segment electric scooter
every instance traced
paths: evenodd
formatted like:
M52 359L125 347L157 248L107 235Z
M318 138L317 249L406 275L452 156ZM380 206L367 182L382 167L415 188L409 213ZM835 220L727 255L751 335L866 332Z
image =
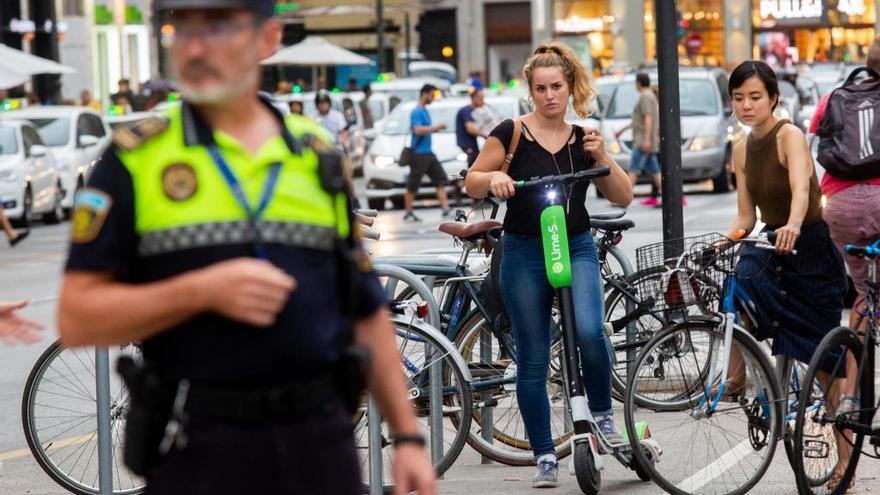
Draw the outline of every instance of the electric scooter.
M515 182L516 189L540 187L546 189L547 202L541 213L541 227L546 270L549 283L556 291L559 307L562 332L562 357L569 411L574 427L574 434L571 439L574 471L581 491L588 495L598 494L601 488L602 455L611 455L620 463L636 472L640 479L647 482L650 478L649 471L641 466L634 457L629 442L618 445L610 445L601 433L590 411L581 373L579 348L577 344L570 258L565 209L563 205L567 186L610 174L610 168L598 168L568 174L542 177ZM649 429L646 424L638 424L637 431L630 434L636 434L651 463L659 462L662 451L657 443L649 438Z

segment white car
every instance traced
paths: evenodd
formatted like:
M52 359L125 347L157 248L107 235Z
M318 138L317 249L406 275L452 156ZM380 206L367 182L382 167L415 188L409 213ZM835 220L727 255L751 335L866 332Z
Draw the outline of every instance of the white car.
M64 196L62 206L68 214L72 209L76 191L84 185L94 165L112 141L110 126L98 113L85 107L65 106L37 106L13 113L15 118L27 120L36 126L45 144L49 146L56 160Z
M397 162L404 146L409 146L411 133L410 114L416 105L414 101L400 103L389 115L381 130L370 147L364 161L364 173L367 202L371 209L384 209L386 200L390 199L395 208L401 208L411 167L400 167ZM455 130L455 121L458 110L470 103L470 98L456 97L437 100L426 107L434 124L442 123L446 124L446 130L432 134L432 148L448 176L454 177L467 167L467 157L457 144ZM485 97L485 103L491 106L505 119L520 115L523 109L518 99L510 97ZM431 196L436 192L426 174L416 196Z
M0 125L0 200L9 219L20 227L29 227L35 215L41 215L47 223L59 223L64 217L60 179L51 150L44 143L35 126L29 122L16 120L1 120Z

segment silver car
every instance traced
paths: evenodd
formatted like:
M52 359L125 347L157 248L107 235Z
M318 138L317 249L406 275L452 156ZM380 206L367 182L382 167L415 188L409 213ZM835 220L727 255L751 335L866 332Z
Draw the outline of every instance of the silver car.
M696 182L712 179L714 192L728 192L734 185L732 161L732 144L746 132L735 118L727 90L728 80L726 73L716 68L689 68L681 67L679 73L681 121L682 177L685 182ZM600 127L609 153L624 169L629 166L633 141L631 129L626 131L617 140L614 133L630 124L633 110L639 96L634 74L599 79L596 84L603 87L603 94L610 95L603 111ZM657 84L657 72L652 70L649 74L653 84ZM608 90L608 85L615 85L613 92Z

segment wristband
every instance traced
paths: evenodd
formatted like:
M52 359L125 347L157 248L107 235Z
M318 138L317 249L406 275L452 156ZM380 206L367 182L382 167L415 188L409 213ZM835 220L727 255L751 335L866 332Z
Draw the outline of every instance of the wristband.
M424 436L420 434L410 434L408 435L397 435L392 439L392 444L395 448L405 444L412 444L417 445L421 447L425 447L427 442Z

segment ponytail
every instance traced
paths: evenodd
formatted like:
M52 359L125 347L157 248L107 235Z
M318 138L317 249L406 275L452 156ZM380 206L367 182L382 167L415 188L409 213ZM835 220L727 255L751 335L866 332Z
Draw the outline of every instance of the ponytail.
M554 67L559 67L562 71L573 99L573 109L580 118L586 118L592 111L592 101L597 93L590 84L588 74L582 63L570 48L561 42L545 42L538 46L534 53L525 64L523 71L524 76L531 91L534 71L539 68Z

